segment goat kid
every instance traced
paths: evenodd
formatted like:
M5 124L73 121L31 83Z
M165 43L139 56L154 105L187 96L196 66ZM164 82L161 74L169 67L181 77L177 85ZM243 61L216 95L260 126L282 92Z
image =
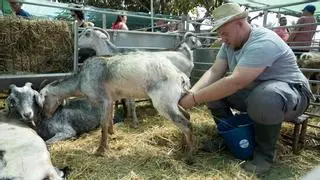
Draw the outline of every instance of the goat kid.
M22 121L32 124L39 135L45 140L47 144L51 144L61 140L63 140L78 136L84 133L89 132L99 127L100 123L98 108L92 107L89 102L85 99L71 99L64 105L59 107L56 111L51 118L46 118L41 114L43 103L41 100L40 94L32 88L32 84L28 82L22 87L18 87L15 85L10 85L10 93L7 99L9 111L19 116L16 118L21 118Z
M107 136L108 128L112 123L113 101L123 98L144 98L149 97L152 101L153 105L158 111L162 115L171 120L183 131L189 152L192 153L194 149L193 135L191 123L186 113L181 112L178 106L178 102L182 95L186 93L190 86L189 78L173 65L169 59L165 56L155 58L157 54L140 52L118 55L111 57L95 57L86 61L81 72L59 82L46 85L40 92L43 102L43 113L49 117L54 113L62 100L68 97L81 94L86 96L93 105L100 108L101 116L100 115L101 129L101 139L97 154L103 155L108 148L107 141Z

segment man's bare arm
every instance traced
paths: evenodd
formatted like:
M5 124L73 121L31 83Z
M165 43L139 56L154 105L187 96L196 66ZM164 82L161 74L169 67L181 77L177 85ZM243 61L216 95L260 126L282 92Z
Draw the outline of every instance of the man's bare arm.
M221 78L226 74L228 65L227 66L227 61L223 60L217 59L209 70L206 71L198 81L190 90L194 92L197 91L211 84Z
M194 97L195 97L197 103L205 102L222 99L223 98L231 95L235 93L239 90L242 89L254 81L265 69L266 68L258 68L240 67L236 67L233 73L229 76L225 77L210 85L194 93Z

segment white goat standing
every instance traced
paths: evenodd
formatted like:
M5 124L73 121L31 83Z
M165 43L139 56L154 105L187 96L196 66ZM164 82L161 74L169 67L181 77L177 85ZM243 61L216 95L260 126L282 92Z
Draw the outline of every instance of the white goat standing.
M100 120L102 133L99 147L97 153L101 155L107 150L107 133L112 122L113 101L123 98L144 98L149 97L152 101L153 105L158 111L162 115L171 120L183 131L190 154L192 154L194 147L192 127L188 114L178 107L178 100L186 93L190 86L189 78L172 64L168 56L165 55L161 56L156 52L136 52L110 57L93 57L85 62L82 71L69 78L56 83L49 84L40 91L41 96L44 102L43 112L49 117L53 114L64 98L77 95L85 95L90 101L93 104L100 108L101 116Z
M190 49L191 48L201 47L201 44L191 32L185 34L182 42L179 47L176 51L161 51L157 53L153 52L154 58L165 57L169 59L178 69L184 73L189 77L194 66L193 61L193 55ZM113 55L122 53L126 50L119 50L110 40L110 36L106 30L99 28L95 27L93 28L89 28L84 30L79 36L79 40L78 42L79 48L91 48L95 50L98 56L109 55ZM133 126L136 127L138 126L138 119L136 113L135 104L133 100L129 100L125 103L128 105L128 112L132 115L133 121Z

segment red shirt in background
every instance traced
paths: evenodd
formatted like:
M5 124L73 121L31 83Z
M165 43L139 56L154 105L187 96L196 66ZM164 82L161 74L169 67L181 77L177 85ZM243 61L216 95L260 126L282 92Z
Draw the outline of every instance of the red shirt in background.
M301 46L310 46L312 42L311 42L317 28L317 24L311 24L313 25L300 26L295 28L294 32L292 32L289 38L288 42L290 45ZM317 22L315 18L312 16L303 16L298 20L297 24L306 24L315 23ZM300 31L311 31L309 32L298 32Z
M112 27L112 29L124 30L128 30L128 28L124 22L119 22L115 24L113 22Z

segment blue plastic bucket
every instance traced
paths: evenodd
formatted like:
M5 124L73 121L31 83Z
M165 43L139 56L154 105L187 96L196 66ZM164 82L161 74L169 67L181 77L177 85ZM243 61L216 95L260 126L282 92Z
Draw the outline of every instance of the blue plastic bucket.
M223 119L219 121L218 126L218 130L219 134L223 137L226 144L230 150L234 155L236 157L242 160L247 160L252 158L255 144L254 135L254 129L252 121L248 115L246 114L240 114L232 117L228 119Z

